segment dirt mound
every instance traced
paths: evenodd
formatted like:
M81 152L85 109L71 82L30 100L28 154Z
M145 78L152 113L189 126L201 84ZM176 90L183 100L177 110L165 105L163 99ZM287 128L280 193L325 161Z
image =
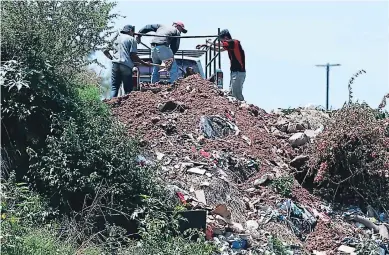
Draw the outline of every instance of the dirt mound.
M271 149L279 143L269 132L266 122L271 116L261 109L252 105L242 104L230 98L225 97L221 91L214 87L212 83L206 81L195 75L187 78L178 83L175 89L171 91L165 90L155 93L150 91L144 92L134 92L124 97L111 100L106 102L114 107L113 113L118 116L120 120L128 126L130 135L140 135L149 142L151 147L163 153L189 156L193 159L202 158L198 151L199 147L208 152L214 150L228 152L232 152L236 155L264 159L273 158ZM200 129L200 122L202 117L219 116L230 121L237 126L240 132L231 134L214 139L206 138L204 133ZM192 143L186 141L194 139ZM174 141L173 145L168 141ZM192 149L196 146L196 152Z
M281 180L276 188L268 183L274 179L291 176L293 166L307 160L308 156L301 155L304 146L314 140L315 136L323 130L322 120L328 119L324 114L311 110L285 116L278 114L269 114L256 106L237 101L220 90L216 86L197 75L193 75L177 82L172 86L152 86L141 92L134 92L125 96L106 101L112 108L114 113L127 127L130 135L139 137L145 147L145 157L161 166L160 177L167 182L170 189L183 195L182 199L190 199L193 208L214 208L224 203L230 211L232 226L241 232L242 226L256 240L252 240L251 246L262 247L266 239L259 238L269 232L280 236L284 240L289 240L303 250L327 251L330 255L341 242L341 238L346 236L345 229L354 227L346 223L333 220L332 224L328 224L329 217L324 209L323 202L303 188L292 177L290 197L283 197L288 186ZM212 224L220 224L214 230L214 237L224 241L221 219L216 218L208 219ZM297 217L292 219L289 211L293 209ZM277 187L284 193L276 192ZM291 198L295 203L285 198ZM235 235L235 239L241 236ZM332 232L336 228L336 233Z

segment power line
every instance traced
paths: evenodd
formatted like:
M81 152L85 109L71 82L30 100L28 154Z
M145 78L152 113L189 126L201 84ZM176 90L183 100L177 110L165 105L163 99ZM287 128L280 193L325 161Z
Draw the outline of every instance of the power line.
M329 108L329 75L330 67L337 66L342 66L339 64L330 64L328 63L324 65L316 65L316 67L326 67L326 109L328 112Z

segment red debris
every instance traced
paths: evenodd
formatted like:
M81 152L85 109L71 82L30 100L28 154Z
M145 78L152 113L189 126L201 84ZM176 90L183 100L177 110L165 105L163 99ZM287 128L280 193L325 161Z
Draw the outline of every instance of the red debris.
M202 149L200 151L200 155L206 158L210 158L211 156L211 154L210 153L205 151Z

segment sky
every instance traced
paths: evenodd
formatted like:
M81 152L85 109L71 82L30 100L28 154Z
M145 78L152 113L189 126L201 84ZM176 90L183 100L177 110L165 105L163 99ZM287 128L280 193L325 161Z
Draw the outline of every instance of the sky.
M389 1L274 1L240 2L216 1L212 2L192 1L120 1L113 11L126 16L115 21L115 28L119 29L126 24L136 25L136 31L148 24L160 24L171 25L173 21L182 21L188 31L187 35L210 35L217 34L217 28L228 29L234 39L240 40L246 54L246 79L243 89L243 95L248 103L252 103L268 111L272 109L304 106L309 104L325 106L326 100L326 69L315 65L328 63L342 65L330 69L330 107L339 109L348 99L348 84L351 77L361 69L367 71L354 79L353 92L354 99L365 101L373 107L377 107L385 94L389 92ZM222 52L222 68L224 75L224 88L228 88L230 72L230 64L227 53ZM195 45L204 43L206 39L181 39L180 49L195 49ZM96 53L97 58L108 68L104 74L109 75L110 63L102 53ZM143 37L142 42L149 44L150 37Z

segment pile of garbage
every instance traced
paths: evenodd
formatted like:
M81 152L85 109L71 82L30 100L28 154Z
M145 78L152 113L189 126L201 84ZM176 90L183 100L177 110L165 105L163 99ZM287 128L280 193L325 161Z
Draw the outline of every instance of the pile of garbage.
M261 254L285 254L279 252L279 245L288 254L340 254L339 247L353 247L348 243L342 242L346 238L362 238L359 229L352 221L340 216L330 206L311 194L293 179L292 171L307 160L308 155L301 155L303 146L313 141L316 135L323 131L330 118L327 113L313 109L300 109L287 113L283 112L269 113L253 105L238 101L217 88L214 84L203 79L198 75L192 75L169 86L159 86L148 85L149 89L133 92L128 95L105 101L113 107L113 112L127 127L130 135L140 138L146 153L137 159L142 164L157 164L161 166L160 176L167 184L173 196L189 210L202 210L207 212L206 223L206 237L219 246L221 254L250 254L255 251Z

